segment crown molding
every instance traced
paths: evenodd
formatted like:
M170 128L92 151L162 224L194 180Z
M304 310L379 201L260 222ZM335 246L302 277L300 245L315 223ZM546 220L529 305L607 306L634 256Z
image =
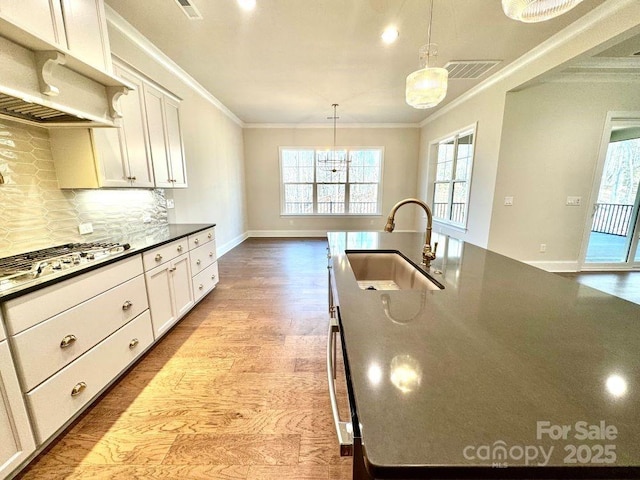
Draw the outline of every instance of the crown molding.
M244 122L238 117L219 100L197 81L157 47L129 23L112 8L105 4L106 19L109 24L120 32L154 60L177 77L193 90L214 106L240 127L245 127Z
M333 124L307 123L245 123L243 128L264 129L320 129L324 128L329 129L333 129ZM416 123L338 123L338 129L351 128L359 128L364 129L366 128L377 129L420 128L420 124Z
M593 28L606 19L629 7L637 6L639 0L609 0L591 11L548 39L503 68L488 78L453 100L422 121L418 126L423 127L448 113L464 103L500 82L519 72L559 47L568 43L581 34Z

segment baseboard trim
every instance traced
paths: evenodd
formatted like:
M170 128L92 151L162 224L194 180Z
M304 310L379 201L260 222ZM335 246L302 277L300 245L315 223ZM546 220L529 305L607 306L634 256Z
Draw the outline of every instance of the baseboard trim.
M267 237L280 238L288 237L297 238L322 237L327 237L327 230L251 230L247 232L248 237L254 237L269 238Z
M217 253L217 257L219 258L246 240L249 236L247 232L246 232L221 245L216 247Z
M532 266L551 272L579 272L579 263L576 261L552 261L548 262L530 261L523 262Z

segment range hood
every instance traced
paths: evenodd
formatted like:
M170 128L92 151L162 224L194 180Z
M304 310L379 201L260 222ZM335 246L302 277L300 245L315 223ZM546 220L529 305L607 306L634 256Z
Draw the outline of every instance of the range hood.
M1 31L0 44L0 117L24 123L45 127L93 127L116 126L116 120L121 116L117 100L120 96L127 93L132 87L117 77L91 66L76 58L69 52L33 37L26 38L22 35L11 36L12 32L7 30L8 23L0 22Z

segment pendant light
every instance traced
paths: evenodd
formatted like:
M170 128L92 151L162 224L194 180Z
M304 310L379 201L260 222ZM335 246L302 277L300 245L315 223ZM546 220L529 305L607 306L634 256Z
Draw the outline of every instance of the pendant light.
M572 9L583 0L502 0L502 5L504 13L510 18L527 23L533 23L548 20L558 16Z
M337 115L337 108L340 104L332 104L333 110L333 116L326 119L333 119L333 149L328 151L323 155L319 156L317 162L320 169L326 172L335 173L345 172L348 162L345 151L338 151L336 148L337 120L339 118Z
M430 59L437 56L437 45L431 43L431 34L433 14L433 0L431 0L430 17L428 31L428 43L422 47L419 52L420 61L422 68L410 74L406 79L406 103L416 109L424 109L431 108L439 104L446 97L448 82L448 71L444 68L430 67Z

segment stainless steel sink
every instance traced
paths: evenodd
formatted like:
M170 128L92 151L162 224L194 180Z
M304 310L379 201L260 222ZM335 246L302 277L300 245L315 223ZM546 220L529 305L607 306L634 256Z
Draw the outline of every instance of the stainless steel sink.
M367 290L401 290L405 289L420 290L439 290L445 288L409 261L398 252L388 251L352 251L346 250L346 254L352 270L360 288Z

